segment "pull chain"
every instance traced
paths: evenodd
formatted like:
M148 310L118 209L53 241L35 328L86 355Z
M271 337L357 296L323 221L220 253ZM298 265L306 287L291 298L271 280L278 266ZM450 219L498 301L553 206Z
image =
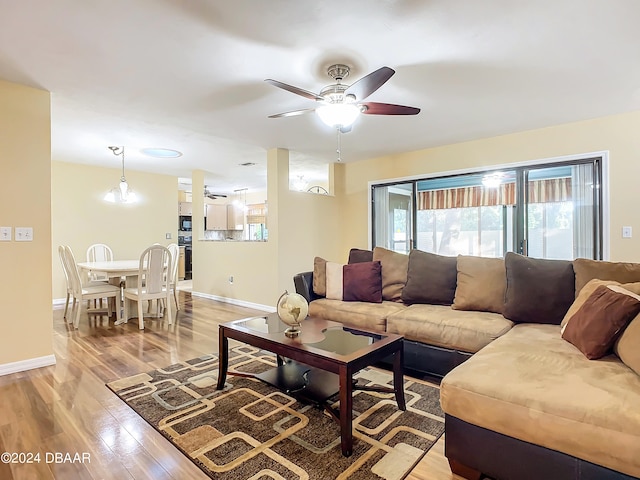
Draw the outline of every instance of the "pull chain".
M336 129L337 133L337 151L336 149L337 157L337 161L340 162L342 161L341 156L341 134L340 127L339 125Z

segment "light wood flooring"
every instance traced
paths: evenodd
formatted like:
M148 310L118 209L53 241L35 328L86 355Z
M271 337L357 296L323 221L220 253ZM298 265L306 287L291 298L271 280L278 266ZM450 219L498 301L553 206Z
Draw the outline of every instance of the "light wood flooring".
M193 296L188 292L180 291L179 296L181 307L174 325L170 326L162 319L145 320L145 331L139 331L136 318L121 326L114 326L113 319L82 314L79 329L75 330L64 321L62 308L57 307L53 310L55 366L47 367L0 377L0 452L40 453L40 464L0 463L0 480L21 479L204 479L208 477L106 387L106 382L217 351L217 324L262 312ZM406 480L449 480L462 478L451 474L444 454L442 437ZM73 460L76 453L78 462L55 463L50 460Z

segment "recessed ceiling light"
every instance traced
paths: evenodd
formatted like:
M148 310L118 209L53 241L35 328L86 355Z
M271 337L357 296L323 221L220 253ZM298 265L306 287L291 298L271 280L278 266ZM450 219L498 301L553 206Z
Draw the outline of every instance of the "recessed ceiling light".
M162 148L145 148L140 150L141 153L148 156L156 158L176 158L182 156L182 152L175 150L168 149Z

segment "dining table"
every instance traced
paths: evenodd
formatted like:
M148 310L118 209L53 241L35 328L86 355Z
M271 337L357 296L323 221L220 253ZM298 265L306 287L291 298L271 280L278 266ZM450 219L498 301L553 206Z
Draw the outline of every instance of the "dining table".
M123 276L125 279L125 288L137 287L140 261L140 259L134 260L123 260L95 261L77 262L78 269L83 272L83 278L88 280L93 272L105 275L109 278L109 282L115 285L119 285ZM123 315L122 318L116 325L127 322Z

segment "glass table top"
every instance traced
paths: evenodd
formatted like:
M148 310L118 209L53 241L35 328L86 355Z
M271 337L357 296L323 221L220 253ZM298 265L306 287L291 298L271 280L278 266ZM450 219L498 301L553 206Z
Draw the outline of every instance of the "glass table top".
M322 330L324 337L321 341L310 343L305 343L305 345L329 352L345 355L355 352L380 340L386 338L385 335L362 332L343 326L333 326ZM254 317L234 322L235 325L266 334L284 333L288 325L281 321L276 314L271 314L263 317ZM305 324L305 320L301 324L301 329L304 333Z

